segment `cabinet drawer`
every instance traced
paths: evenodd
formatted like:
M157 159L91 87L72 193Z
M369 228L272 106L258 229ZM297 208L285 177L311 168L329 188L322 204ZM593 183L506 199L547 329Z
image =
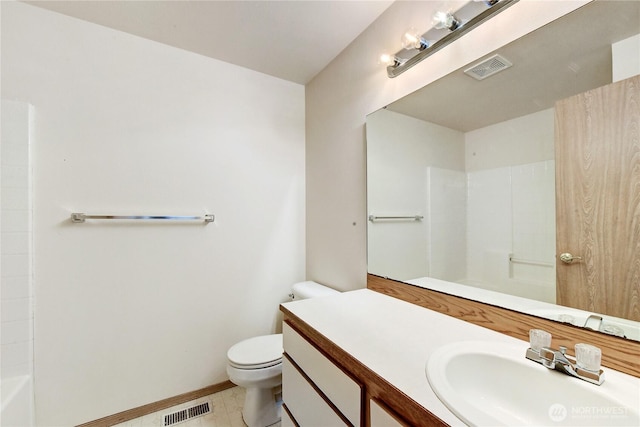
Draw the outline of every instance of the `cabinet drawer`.
M372 399L370 401L370 411L369 409L370 417L370 427L405 427L409 425L402 421L389 409L383 404L376 401L377 400Z
M296 425L289 414L288 409L285 404L283 405L281 417L281 427L296 427Z
M283 401L298 425L305 427L348 426L322 397L316 391L308 381L304 378L293 364L285 357L283 360L282 370L283 390Z
M354 426L360 426L362 387L350 377L323 355L305 339L286 323L284 323L283 330L284 350L313 382Z

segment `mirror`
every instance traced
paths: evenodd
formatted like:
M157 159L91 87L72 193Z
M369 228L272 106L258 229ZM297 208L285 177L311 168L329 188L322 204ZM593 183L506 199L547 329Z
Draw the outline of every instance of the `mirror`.
M618 77L627 64L640 61L640 1L594 1L368 116L366 121L367 153L368 265L369 273L523 312L640 341L640 326L637 309L625 317L616 313L596 312L556 303L556 273L557 263L556 234L556 169L555 148L555 102L627 77ZM636 279L622 299L638 304L640 285Z

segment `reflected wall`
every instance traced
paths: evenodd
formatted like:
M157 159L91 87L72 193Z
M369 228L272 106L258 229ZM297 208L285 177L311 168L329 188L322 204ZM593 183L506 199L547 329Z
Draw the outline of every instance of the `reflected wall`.
M549 302L555 302L555 220L553 142L553 110L547 110L467 132L451 129L384 109L367 116L368 193L368 215L409 216L418 215L423 217L423 221L370 221L368 231L369 272L402 280L430 277Z

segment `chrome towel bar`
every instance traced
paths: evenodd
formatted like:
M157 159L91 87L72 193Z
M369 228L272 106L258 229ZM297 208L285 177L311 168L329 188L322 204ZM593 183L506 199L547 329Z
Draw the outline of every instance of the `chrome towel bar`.
M554 263L550 263L542 261L523 259L516 258L512 256L509 256L509 262L511 263L515 263L531 265L546 267L554 267L555 265Z
M408 216L381 216L369 215L368 220L372 222L379 220L406 220L419 221L421 220L425 217L420 215Z
M158 215L90 215L82 213L71 213L71 220L75 223L84 223L86 219L109 220L166 220L189 221L203 221L206 223L214 222L215 218L214 214L206 214L202 216L180 216Z

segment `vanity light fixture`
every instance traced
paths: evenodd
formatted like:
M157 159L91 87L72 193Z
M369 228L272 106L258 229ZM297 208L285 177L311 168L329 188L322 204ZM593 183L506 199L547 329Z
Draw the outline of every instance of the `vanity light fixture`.
M434 14L432 21L433 27L423 34L413 28L408 29L402 36L402 49L394 54L382 54L380 62L387 65L387 73L390 78L397 76L481 24L498 13L517 2L519 0L474 0L468 2L454 13L450 11L439 11Z

